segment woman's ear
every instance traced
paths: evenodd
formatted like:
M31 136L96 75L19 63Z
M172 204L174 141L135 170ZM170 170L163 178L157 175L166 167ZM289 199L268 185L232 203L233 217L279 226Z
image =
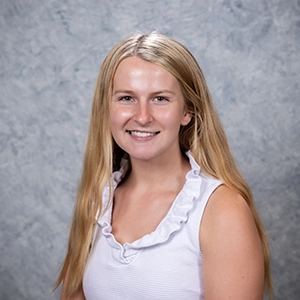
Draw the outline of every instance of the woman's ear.
M181 124L183 126L185 126L190 122L192 118L192 114L191 113L186 111L183 116Z

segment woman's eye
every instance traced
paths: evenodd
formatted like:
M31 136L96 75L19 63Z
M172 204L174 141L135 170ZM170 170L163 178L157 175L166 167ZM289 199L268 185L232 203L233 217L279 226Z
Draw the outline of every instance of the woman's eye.
M128 101L132 100L132 97L130 96L124 96L119 99L123 101Z
M166 101L167 99L165 97L161 96L157 96L156 99L158 102Z

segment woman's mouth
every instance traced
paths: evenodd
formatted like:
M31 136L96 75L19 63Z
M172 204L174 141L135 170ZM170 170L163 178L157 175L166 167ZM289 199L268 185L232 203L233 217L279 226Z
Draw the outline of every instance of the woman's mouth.
M128 131L130 130L126 131L129 133L133 136L144 138L146 137L150 137L155 135L159 133L159 131L157 132L150 132L134 131Z

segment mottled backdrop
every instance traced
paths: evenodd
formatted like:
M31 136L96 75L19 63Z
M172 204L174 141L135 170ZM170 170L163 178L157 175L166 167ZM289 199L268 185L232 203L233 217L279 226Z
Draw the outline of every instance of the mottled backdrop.
M233 152L244 174L253 188L257 204L269 234L272 253L272 268L275 290L275 299L297 300L300 294L300 244L299 223L300 171L299 167L300 147L299 89L300 71L300 0L172 0L167 1L67 0L0 0L0 191L0 300L58 299L59 290L51 295L51 287L56 277L65 253L69 226L83 156L92 96L98 69L108 50L121 39L137 31L148 32L155 29L176 38L188 46L202 67L219 113L228 135Z

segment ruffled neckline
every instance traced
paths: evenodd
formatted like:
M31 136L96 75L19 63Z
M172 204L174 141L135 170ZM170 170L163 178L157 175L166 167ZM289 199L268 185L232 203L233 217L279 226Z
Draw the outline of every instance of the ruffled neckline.
M111 231L112 200L110 202L107 209L102 217L98 221L103 233L111 247L117 250L121 250L118 256L117 254L118 259L124 262L129 262L131 257L136 253L136 250L147 247L166 242L173 234L181 229L183 223L187 222L189 211L194 207L194 200L199 197L201 185L200 168L192 156L191 152L189 150L186 154L189 159L191 170L186 175L186 181L183 187L174 200L167 214L160 223L156 229L152 232L131 243L126 243L122 245L116 241ZM119 171L113 173L113 188L115 189L126 173L128 164L128 161L123 160ZM109 184L105 188L103 195L103 207L106 207L109 201Z

